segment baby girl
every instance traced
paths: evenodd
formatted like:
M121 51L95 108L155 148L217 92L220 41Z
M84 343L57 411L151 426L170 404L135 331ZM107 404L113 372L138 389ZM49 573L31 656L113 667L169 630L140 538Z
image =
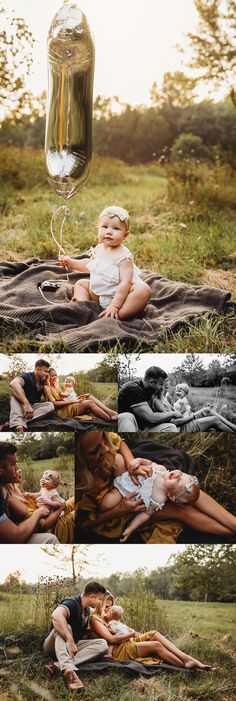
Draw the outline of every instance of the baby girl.
M60 476L58 472L54 470L46 470L41 478L40 483L41 488L39 492L33 493L27 493L27 495L32 497L35 499L38 506L43 505L41 504L48 506L50 509L52 511L60 505L66 502L60 495L57 488L60 482ZM60 514L63 515L64 511Z
M61 398L64 399L69 399L73 401L77 401L78 397L74 389L75 383L75 379L73 376L69 376L67 377L66 377L63 385L65 389L63 390L65 391L60 391Z
M121 319L125 319L134 316L143 310L151 295L151 288L141 279L138 269L134 263L132 254L123 243L129 233L129 213L121 207L113 205L104 209L101 213L98 220L98 245L92 251L90 258L77 260L63 255L59 257L60 265L71 269L90 274L90 278L82 278L75 283L73 301L82 301L93 300L98 302L103 310L99 316Z
M138 475L137 495L142 498L146 510L137 514L131 522L125 529L122 535L121 542L125 542L131 534L140 526L149 520L155 511L162 510L168 500L174 502L178 505L183 505L196 502L200 494L200 489L198 481L196 477L182 472L178 470L169 471L163 466L152 462L151 466L152 472L151 476L146 478ZM127 470L114 479L114 488L108 493L104 497L100 505L100 510L105 511L112 508L119 503L122 498L133 491L133 482Z
M113 605L106 611L106 622L108 622L107 626L110 632L114 634L125 635L132 632L135 637L136 631L130 628L126 624L121 622L122 617L124 612L122 607L117 605ZM112 656L112 650L113 646L109 644L108 649L107 657Z

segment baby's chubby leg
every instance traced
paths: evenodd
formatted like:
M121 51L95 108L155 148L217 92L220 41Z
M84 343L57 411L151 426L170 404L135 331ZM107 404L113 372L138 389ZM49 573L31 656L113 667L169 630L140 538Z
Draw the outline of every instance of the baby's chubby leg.
M130 291L127 296L122 306L119 310L119 319L124 319L132 317L144 309L151 296L152 292L150 287L144 282L136 283L131 286Z
M109 510L113 508L119 504L122 498L121 494L119 493L118 489L114 488L108 492L103 498L100 505L100 511L105 511Z
M99 302L99 300L98 296L93 293L90 289L90 279L85 278L87 279L81 279L76 282L74 286L72 301L86 301L91 300Z

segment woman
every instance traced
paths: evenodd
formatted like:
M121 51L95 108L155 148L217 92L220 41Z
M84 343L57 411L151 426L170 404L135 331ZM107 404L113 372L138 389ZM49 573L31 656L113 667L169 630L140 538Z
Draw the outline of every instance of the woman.
M46 400L52 402L55 408L55 412L60 418L65 419L76 417L81 418L84 420L91 420L91 418L99 418L105 421L116 421L118 417L117 412L110 409L97 399L90 394L84 394L79 396L77 400L62 399L56 371L51 367L49 370L49 384L44 384L44 392Z
M221 432L236 432L236 425L231 422L217 412L210 406L204 406L198 411L194 411L189 419L183 418L176 418L171 421L178 427L181 433L192 432L206 432L212 429ZM166 393L162 392L156 394L151 401L151 406L154 411L161 412L173 410L174 408L173 385L172 388L172 392L169 391L169 385L165 383L164 391L167 389ZM204 412L209 415L202 416Z
M129 660L134 660L148 664L152 663L156 664L164 662L182 669L193 669L208 670L212 667L203 663L180 650L166 638L157 631L153 630L143 634L131 632L123 635L112 634L107 627L110 619L108 601L105 595L105 600L101 609L93 612L90 618L90 629L93 634L106 640L111 648L112 658L120 661ZM114 597L110 597L112 601Z
M134 514L143 510L143 503L140 497L134 500L135 492L134 482L134 492L127 496L122 498L118 505L107 511L99 512L99 506L104 496L109 492L113 485L113 479L119 472L124 464L134 480L137 474L148 475L149 468L151 461L138 458L134 460L130 449L122 438L112 433L85 432L80 438L77 444L77 455L76 459L77 473L76 485L78 506L77 523L78 530L84 531L83 537L89 537L89 528L93 538L96 536L114 540L120 538L125 527L132 519ZM200 490L200 497L194 505L187 505L181 508L172 503L167 503L161 511L156 512L148 526L139 530L140 537L147 543L174 543L181 532L183 526L205 533L223 536L232 536L236 531L236 518L204 492ZM183 451L178 451L181 459L184 455ZM157 453L156 459L158 462L158 443L156 447ZM171 470L177 465L173 462Z
M46 531L51 530L61 543L70 544L74 542L75 513L74 498L67 500L45 518L40 520L40 526L42 531ZM8 484L4 487L5 495L12 520L16 522L20 522L29 517L38 507L35 499L20 489L20 485L22 477L22 469L17 465L15 472L14 481ZM64 511L63 515L60 514Z

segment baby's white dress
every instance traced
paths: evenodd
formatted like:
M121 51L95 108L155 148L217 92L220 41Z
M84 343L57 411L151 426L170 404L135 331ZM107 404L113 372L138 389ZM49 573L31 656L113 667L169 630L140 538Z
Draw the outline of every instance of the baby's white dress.
M162 485L162 478L168 470L164 466L153 463L151 465L153 471L152 475L146 479L142 476L136 476L140 484L136 486L130 476L128 471L115 478L113 484L119 491L122 497L126 496L130 493L136 491L137 493L142 499L147 509L151 506L154 506L156 510L162 510L165 505L167 499L165 497ZM152 497L153 483L159 475L160 477L160 488L156 490L159 495L155 501L154 501Z
M129 249L122 244L114 248L106 249L102 244L98 244L92 251L92 256L87 263L87 267L90 272L90 290L99 297L100 306L104 309L112 302L120 282L120 276L119 265L123 260L128 259L133 260L133 256ZM139 270L135 264L133 266L133 273L132 284L135 283L142 282L139 274Z
M55 496L56 497L57 497L58 502L62 503L64 501L60 495L57 489L55 488L49 489L51 490L46 489L46 487L42 487L40 491L40 496L46 497L46 498L50 499ZM64 515L65 512L63 510L60 515ZM52 502L52 508L53 506L53 500Z

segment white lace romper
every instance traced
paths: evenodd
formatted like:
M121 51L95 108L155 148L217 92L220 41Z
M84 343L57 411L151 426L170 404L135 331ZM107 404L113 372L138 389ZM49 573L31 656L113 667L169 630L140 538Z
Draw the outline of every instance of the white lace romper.
M111 303L115 295L118 286L120 282L120 276L119 265L123 260L128 259L133 260L133 256L129 249L122 244L115 248L105 249L102 244L98 244L92 251L92 255L86 266L90 272L90 290L99 297L100 306L104 309ZM135 264L133 266L133 274L132 283L142 282L139 274L139 270Z
M137 476L140 484L136 486L132 480L128 472L125 472L121 475L115 478L113 482L114 487L116 487L120 493L122 497L126 496L132 492L136 491L137 493L142 499L147 509L151 506L153 506L155 510L162 510L165 505L166 500L162 486L162 478L167 471L167 470L164 466L153 463L151 466L153 471L152 476L146 479L141 476ZM159 485L157 481L155 492L155 501L152 497L153 485L157 477L160 476Z

